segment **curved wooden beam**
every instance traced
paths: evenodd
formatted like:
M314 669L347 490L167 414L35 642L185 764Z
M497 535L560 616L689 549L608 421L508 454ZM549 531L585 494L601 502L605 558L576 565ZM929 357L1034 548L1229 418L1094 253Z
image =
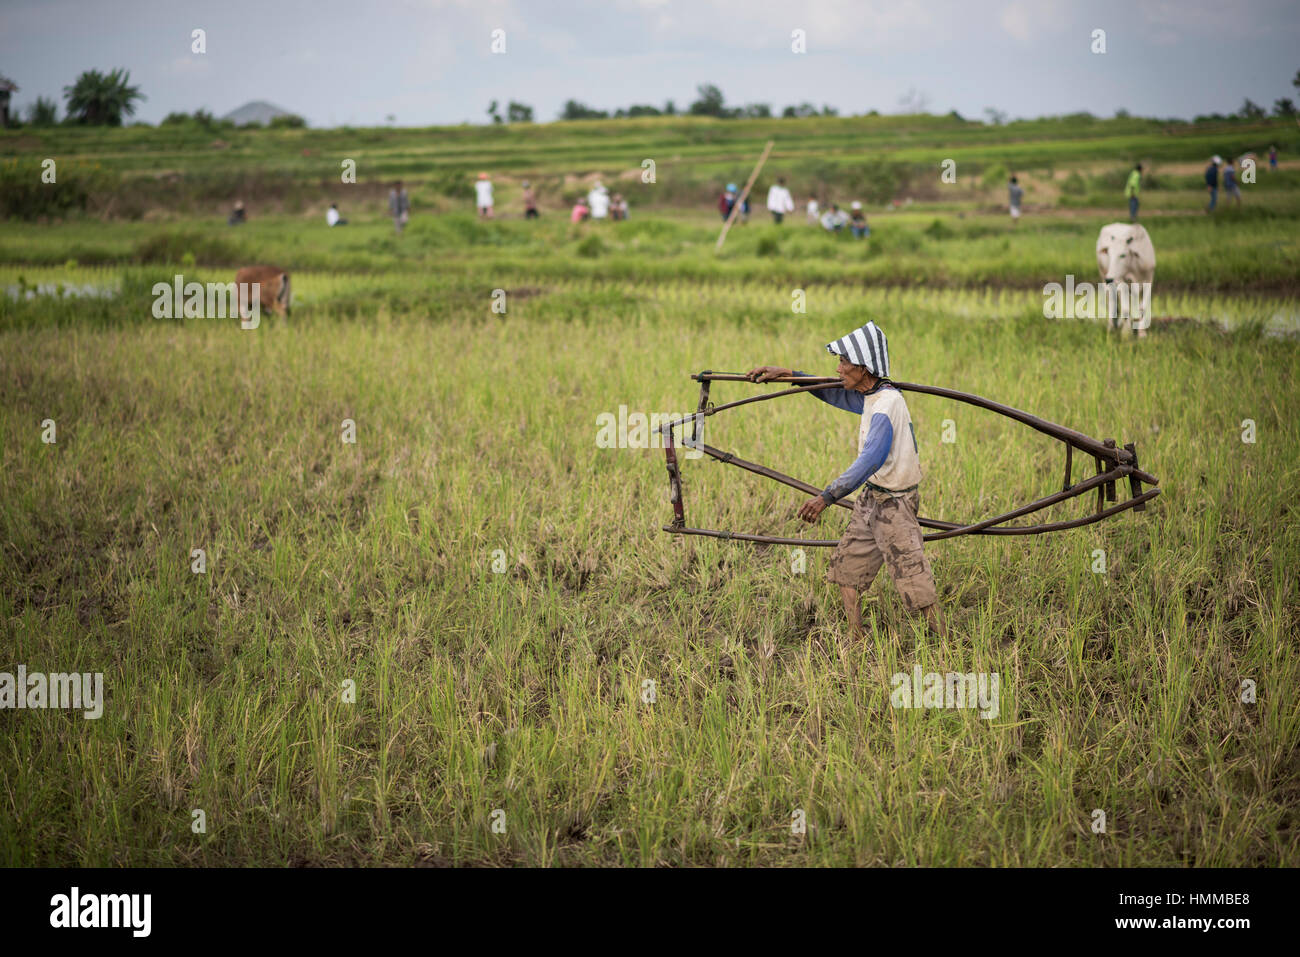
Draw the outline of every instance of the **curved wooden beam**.
M1011 418L1063 442L1067 446L1064 489L1006 513L973 523L956 523L918 517L919 525L939 531L923 537L927 542L971 534L1027 535L1069 529L1093 523L1130 508L1145 509L1145 503L1160 493L1157 487L1143 493L1142 484L1158 485L1157 478L1138 468L1136 449L1131 443L1120 449L1112 438L1101 442L1068 428L991 400L954 390L908 383L893 383L898 389L936 395L965 402ZM671 430L692 421L692 437L684 443L712 457L815 496L822 490L778 471L699 442L699 426L704 417L747 404L841 385L838 377L784 376L769 381L802 383L792 388L715 406L707 402L711 381L751 381L744 374L704 372L690 376L701 383L701 394L696 413L661 426L670 480L670 499L674 507L674 522L663 529L678 534L700 535L760 543L822 547L834 545L836 541L789 538L686 527L680 476ZM1098 490L1097 510L1079 519L1025 526L1006 526L1002 523L1086 493L1094 487ZM1092 454L1097 464L1097 474L1078 484L1070 485L1073 448ZM1105 500L1115 501L1117 480L1129 478L1131 498L1106 509ZM851 509L857 504L848 498L832 504Z

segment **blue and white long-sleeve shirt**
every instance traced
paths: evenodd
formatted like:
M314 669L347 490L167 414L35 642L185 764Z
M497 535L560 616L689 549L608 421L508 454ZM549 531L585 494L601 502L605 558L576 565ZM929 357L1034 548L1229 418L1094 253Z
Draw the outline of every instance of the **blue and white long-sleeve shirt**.
M854 463L821 493L828 505L852 493L864 484L882 491L900 493L916 488L922 476L917 445L909 411L901 392L887 381L883 381L866 394L838 387L819 390L810 393L831 406L863 416L859 434L859 454ZM793 375L804 376L810 374L796 371Z

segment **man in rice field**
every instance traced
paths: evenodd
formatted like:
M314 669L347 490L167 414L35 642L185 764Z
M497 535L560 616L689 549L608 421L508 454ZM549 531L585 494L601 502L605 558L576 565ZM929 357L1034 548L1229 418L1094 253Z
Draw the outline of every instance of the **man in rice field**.
M408 194L401 181L397 181L394 187L390 190L388 200L390 214L393 218L396 233L400 236L409 218L410 203Z
M1142 163L1137 163L1129 174L1124 193L1128 200L1130 221L1137 222L1139 208L1139 193L1143 168Z
M810 394L837 408L861 415L857 459L845 472L800 508L799 516L807 522L814 523L826 507L862 487L846 530L829 562L828 579L839 585L853 638L862 638L861 594L869 588L882 564L887 565L907 611L924 616L933 632L946 637L931 566L923 550L923 536L918 520L920 497L918 489L922 475L917 444L908 408L901 392L889 380L889 359L885 334L872 321L825 347L840 359L837 371L844 385L815 391ZM763 366L746 373L751 381L764 382L784 376L810 374L780 367Z
M1023 198L1024 192L1023 188L1019 185L1017 176L1010 176L1008 185L1009 195L1009 204L1010 214L1013 226L1017 224L1021 214L1021 203Z
M1235 201L1239 209L1241 205L1241 193L1237 181L1237 174L1233 159L1229 158L1225 161L1223 172L1223 186L1226 198Z

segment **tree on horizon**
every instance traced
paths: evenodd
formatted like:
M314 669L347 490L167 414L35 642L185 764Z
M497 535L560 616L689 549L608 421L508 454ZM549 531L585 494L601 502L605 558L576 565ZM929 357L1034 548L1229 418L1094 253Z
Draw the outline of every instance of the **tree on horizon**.
M88 125L122 126L123 116L134 116L136 102L146 99L138 87L129 85L129 72L120 68L105 74L95 70L84 71L73 85L63 87L68 119Z

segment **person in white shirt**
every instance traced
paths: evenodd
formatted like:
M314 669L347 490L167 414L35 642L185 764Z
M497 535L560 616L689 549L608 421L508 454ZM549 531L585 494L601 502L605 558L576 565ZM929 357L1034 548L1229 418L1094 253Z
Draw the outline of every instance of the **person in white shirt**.
M815 225L819 223L820 219L820 209L818 201L815 197L810 197L808 201L806 209L807 221L809 225Z
M770 187L767 199L767 207L772 214L776 225L780 225L785 214L795 211L792 196L786 187L784 178L779 178L776 184Z
M347 220L342 218L337 208L337 204L331 204L326 214L327 222L328 226L332 227L340 225L347 225Z
M492 184L487 172L480 172L476 185L476 204L481 218L492 218L494 204Z
M389 208L390 214L393 218L396 233L400 236L409 218L410 203L408 194L401 181L397 182L389 194Z
M821 224L827 231L840 232L849 221L849 215L840 209L837 204L832 204L830 209L821 217Z
M594 220L607 218L609 210L610 200L608 191L598 180L593 186L588 196L588 202L590 209L590 217Z

